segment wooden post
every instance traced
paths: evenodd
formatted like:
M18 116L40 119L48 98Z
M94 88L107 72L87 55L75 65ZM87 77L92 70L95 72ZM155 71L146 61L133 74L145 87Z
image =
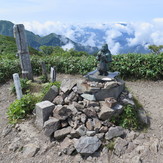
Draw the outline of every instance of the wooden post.
M14 33L14 37L16 38L16 42L19 56L20 60L21 67L22 71L22 75L24 78L28 78L29 80L33 80L32 68L31 65L29 51L26 37L25 32L24 25L22 24L21 24L14 25L14 29L13 27Z
M20 83L20 79L18 73L14 73L13 75L14 83L16 91L17 99L21 99L23 95L22 92L21 84Z
M50 76L51 82L57 81L56 80L56 72L55 67L51 67Z
M42 72L42 76L45 77L46 82L48 79L48 77L46 69L46 65L44 61L41 62Z

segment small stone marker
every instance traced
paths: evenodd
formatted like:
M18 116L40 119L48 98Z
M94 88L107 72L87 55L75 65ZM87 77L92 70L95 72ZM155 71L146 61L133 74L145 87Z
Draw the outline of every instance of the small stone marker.
M21 99L23 95L22 92L21 84L20 83L20 79L18 73L14 73L13 76L15 88L16 89L17 99Z
M19 56L22 70L22 74L24 78L28 78L29 80L33 80L32 69L30 59L28 46L26 37L25 32L24 25L22 24L18 24L16 25L15 25L13 29L14 29L14 37L16 38L16 42Z
M50 76L50 77L52 84L55 80L56 82L56 72L55 67L51 67Z
M36 104L36 126L40 129L42 129L44 125L44 122L48 120L50 116L51 115L54 108L54 104L49 101L43 101Z

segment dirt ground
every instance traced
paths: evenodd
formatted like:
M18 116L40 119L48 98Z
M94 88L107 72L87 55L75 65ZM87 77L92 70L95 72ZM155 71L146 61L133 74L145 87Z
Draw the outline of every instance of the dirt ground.
M51 163L55 162L64 163L75 162L73 163L79 162L103 162L98 158L92 159L94 158L89 158L85 161L83 161L80 155L73 156L69 156L65 155L59 156L59 144L56 142L51 143L49 139L44 136L43 133L36 130L33 124L33 117L28 120L23 120L18 126L11 128L6 128L8 125L7 114L6 116L7 107L15 100L14 96L10 94L10 85L12 81L0 85L0 163L29 163L27 162L36 163ZM133 81L135 82L126 81L126 85L134 96L136 96L147 112L150 118L150 125L149 129L145 133L145 137L154 137L158 138L161 142L163 139L163 81ZM29 143L33 143L39 146L40 150L35 157L28 157L25 155L23 155L22 148L24 145ZM154 163L161 163L160 160L163 160L163 155L162 150L157 152L157 158L151 158L149 162ZM68 79L77 80L81 80L81 76L62 75L58 75L58 80ZM146 158L143 159L146 160Z

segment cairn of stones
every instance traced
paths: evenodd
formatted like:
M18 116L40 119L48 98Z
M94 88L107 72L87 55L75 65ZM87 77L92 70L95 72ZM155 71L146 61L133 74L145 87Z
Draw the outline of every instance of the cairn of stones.
M114 77L98 81L90 80L90 78L81 80L81 82L75 83L71 80L67 80L63 81L60 88L55 87L57 86L52 86L49 91L44 97L42 102L36 104L36 125L38 129L43 130L45 135L50 138L61 143L61 151L70 155L76 152L86 156L91 155L102 148L106 141L106 140L110 140L116 137L125 135L125 131L121 126L116 126L109 121L113 116L117 117L116 116L122 113L124 104L129 104L134 105L133 99L131 94L125 90L125 82L117 77L118 73L114 73Z

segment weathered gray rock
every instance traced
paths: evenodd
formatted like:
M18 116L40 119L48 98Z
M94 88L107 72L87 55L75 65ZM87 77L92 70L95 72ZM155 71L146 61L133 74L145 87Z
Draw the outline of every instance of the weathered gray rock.
M72 121L72 118L68 117L67 121L70 126L74 128L75 123L73 119Z
M106 82L104 86L105 89L109 89L118 85L117 81L109 81L111 82Z
M102 88L104 89L97 89L96 91L94 90L95 99L98 101L104 101L106 97L107 98L112 97L116 99L117 99L120 94L121 94L125 87L125 82L122 80L118 79L119 85L118 85L114 87L112 87L108 89Z
M84 125L87 119L87 118L85 114L81 114L81 118L80 116L81 120L81 121Z
M127 148L128 142L125 140L119 137L119 138L116 139L114 149L115 149L114 152L117 156L120 156L125 153L125 152Z
M105 101L106 105L107 104L109 108L113 107L115 105L117 101L113 98L112 97L110 98L106 98Z
M86 108L82 111L88 116L86 117L93 118L93 117L96 118L97 116L97 114L94 108L92 107L88 108Z
M84 125L82 125L78 128L77 128L76 132L81 136L82 136L86 135L87 129Z
M90 94L83 93L81 96L85 99L92 101L96 101L96 99L94 95Z
M106 126L102 126L99 131L101 133L106 133L108 131L108 127Z
M77 151L78 152L83 155L90 155L94 153L94 152L98 150L101 145L101 142L96 136L92 137L82 136L81 138L75 141L74 146Z
M101 112L100 111L100 107L99 106L95 106L97 107L94 107L94 109L96 112L97 113Z
M70 134L71 136L71 138L79 138L80 136L79 132L74 129L72 129Z
M46 101L47 100L52 102L54 99L54 98L58 96L59 92L59 88L55 86L52 86L45 96L44 96L42 101Z
M61 84L61 88L60 86L61 91L65 93L65 92L69 91L78 84L76 82L69 79L64 79Z
M139 109L138 111L138 115L140 119L144 124L148 124L148 117L145 110L143 109Z
M98 102L92 101L88 101L87 107L89 108L90 107L99 107L100 105L100 103Z
M86 134L88 136L93 136L97 133L94 131L87 131Z
M45 121L47 121L52 113L53 110L55 106L54 105L54 104L49 101L43 101L38 103L37 103L35 107L36 109L36 126L40 129L42 129Z
M113 109L109 108L107 104L105 102L101 102L101 110L98 115L99 119L103 120L107 120L113 115L114 111Z
M127 149L126 149L125 153L131 153L134 149L136 146L133 142L129 142L128 145Z
M97 135L96 133L97 138L101 140L105 139L104 138L104 133L98 133Z
M128 98L131 99L133 98L133 95L130 93L128 93Z
M67 109L71 110L73 115L77 114L78 112L78 111L74 105L75 104L70 104L72 105L68 105L67 108Z
M74 99L76 98L74 97L78 98L76 97L77 95L73 90L64 100L65 104L68 104L72 102L72 101L76 101Z
M57 105L53 111L53 117L54 117L60 120L64 120L68 118L72 113L72 109L71 111L68 107L67 109L67 105L61 106L63 105Z
M124 133L125 133L123 128L119 126L115 126L117 127L110 127L109 130L105 135L105 139L108 140L113 139L111 138L118 137L124 135Z
M34 157L39 150L40 148L37 144L33 144L32 143L25 145L23 148L23 155L25 158Z
M102 125L100 120L96 118L93 118L93 126L95 131L98 132L100 130L101 126Z
M51 118L47 121L45 121L44 126L44 134L49 137L50 136L60 127L60 120L59 120L55 118Z
M109 163L110 162L109 157L109 152L107 147L104 147L99 158L98 162L101 163Z
M137 134L133 131L132 131L128 133L126 137L128 141L133 141L137 136Z
M63 97L61 96L57 96L53 101L54 104L59 105L63 105L64 101Z
M88 119L86 123L86 126L89 131L90 131L94 130L94 126L93 121L92 119Z
M73 102L74 107L79 111L83 111L84 107L85 106L76 102Z
M66 127L68 128L65 128L55 131L54 136L55 139L59 140L64 138L71 132L72 128L70 127Z
M124 98L122 101L124 104L129 104L134 106L135 105L133 100L131 99Z
M70 139L67 137L60 143L60 147L61 151L67 151L65 152L69 155L71 155L74 151L75 150L72 139Z
M78 92L78 88L77 85L72 88L73 92L77 93Z
M114 116L117 116L122 113L123 109L123 106L119 104L117 104L111 108L114 110L114 114L113 112Z
M61 127L63 128L68 126L68 122L66 121L61 121Z

